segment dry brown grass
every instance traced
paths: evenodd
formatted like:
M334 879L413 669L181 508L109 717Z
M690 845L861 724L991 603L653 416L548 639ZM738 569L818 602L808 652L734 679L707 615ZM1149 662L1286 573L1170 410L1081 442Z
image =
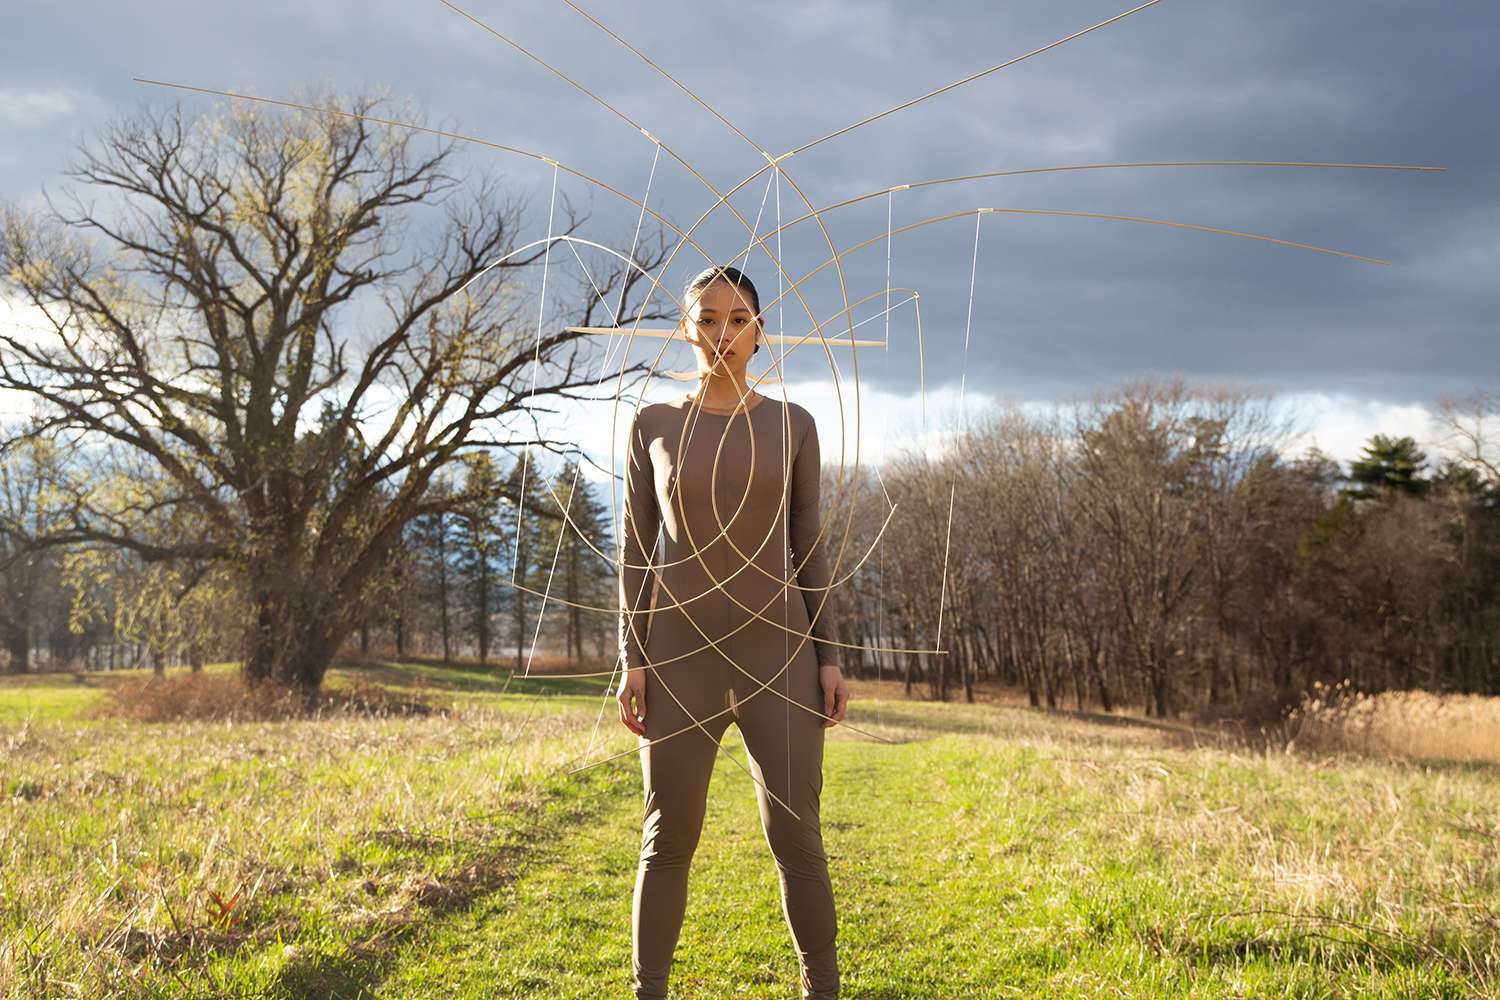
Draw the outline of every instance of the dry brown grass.
M268 684L253 689L236 673L193 673L183 675L130 677L118 684L87 714L99 718L113 718L138 722L201 721L277 721L296 717L303 712L302 700L290 689Z
M1307 749L1378 754L1405 757L1500 763L1500 698L1471 695L1437 695L1421 691L1389 692L1373 695L1357 694L1342 686L1331 688L1320 686L1289 716L1287 729L1295 745Z
M431 714L432 709L421 701L394 697L381 685L359 677L340 686L326 688L310 698L291 688L267 682L252 686L238 673L209 672L126 678L115 686L103 700L84 714L97 718L112 718L135 722L187 722L196 721L271 722L339 714L355 714L381 717Z
M906 694L904 682L900 677L888 676L881 680L845 677L851 692L851 699L858 702L899 701L929 702L934 700L926 682L913 683L910 696ZM974 704L1008 707L1025 707L1030 705L1026 689L1006 685L996 680L986 678L974 683ZM966 703L963 685L956 683L950 686L948 693L950 704Z

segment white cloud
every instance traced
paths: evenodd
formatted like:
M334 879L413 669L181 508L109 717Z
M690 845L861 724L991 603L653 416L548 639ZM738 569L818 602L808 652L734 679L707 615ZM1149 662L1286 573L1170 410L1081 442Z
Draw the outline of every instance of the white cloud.
M48 119L72 115L78 108L80 101L79 93L71 88L51 89L40 89L9 87L0 89L0 122L30 127L40 124Z
M1360 457L1367 442L1373 435L1380 434L1395 438L1412 437L1434 458L1446 453L1442 445L1444 434L1433 411L1423 404L1397 404L1375 399L1363 399L1349 395L1308 392L1288 395L1285 402L1304 430L1288 450L1296 455L1315 447L1345 463Z
M52 329L51 325L42 311L34 306L0 298L0 335L11 337L23 342L34 342L40 332ZM28 394L12 390L0 389L0 425L28 418L34 410L34 400Z
M1298 431L1286 451L1295 456L1315 447L1346 464L1359 456L1372 435L1414 438L1434 462L1449 454L1446 434L1435 411L1426 405L1398 403L1346 394L1289 393L1276 399ZM861 466L874 466L913 450L933 453L959 422L960 402L957 387L947 386L928 392L925 399L915 394L901 395L866 389L861 393L862 413L858 435ZM837 457L838 427L843 426L847 461L853 461L855 439L852 396L845 386L842 414L835 385L829 381L795 383L788 387L787 397L807 408L818 421L826 460ZM989 396L971 391L962 401L962 411L970 420L993 404ZM1022 403L1023 407L1047 409L1050 403Z
M858 422L852 386L825 379L786 384L784 397L806 408L817 421L825 462L838 462L842 440L844 462L854 463L856 443L861 467L877 466L914 450L933 454L959 423L960 401L957 386L943 386L925 394L899 394L866 388L859 393ZM1359 457L1371 436L1413 437L1434 460L1447 454L1444 432L1433 409L1421 404L1405 404L1344 394L1289 393L1277 399L1297 431L1286 452L1297 456L1315 447L1344 463ZM564 414L557 422L567 436L602 465L610 465L612 444L614 463L618 469L625 453L625 438L634 409L629 404L597 403ZM964 413L970 420L993 405L991 396L971 390L961 402ZM648 402L681 395L688 387L680 383L658 383L648 390ZM782 398L782 387L773 385L761 390L774 398ZM1046 409L1050 403L1022 404Z

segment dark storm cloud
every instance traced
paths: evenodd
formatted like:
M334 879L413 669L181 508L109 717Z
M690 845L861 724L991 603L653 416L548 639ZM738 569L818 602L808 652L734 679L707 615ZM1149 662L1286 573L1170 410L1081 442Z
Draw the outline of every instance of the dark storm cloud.
M1495 95L1500 89L1500 7L1484 2L1166 0L1105 29L783 161L787 176L817 206L902 184L977 172L1114 161L1236 159L1395 163L1448 166L1448 173L1383 173L1284 168L1159 168L1014 177L897 192L888 204L896 226L983 206L1134 215L1254 233L1393 261L1390 267L1224 236L1104 220L992 214L982 218L968 384L1036 399L1155 369L1411 401L1467 388L1496 369L1500 203ZM0 75L0 196L23 197L56 182L67 143L116 107L170 96L129 82L132 75L279 97L298 84L391 88L477 136L549 156L640 198L656 149L636 129L440 3L161 3L30 5L10 14L11 49ZM864 2L762 3L614 0L585 8L669 70L774 155L1120 12L1126 3ZM763 156L563 3L476 4L470 11L605 98L723 190L765 165ZM929 385L960 374L975 224L971 216L899 235L892 243L892 281L922 291ZM651 189L651 204L682 225L713 205L713 197L684 167L663 156ZM826 217L840 250L886 232L884 196ZM807 222L782 235L788 271L801 274L828 257L824 234ZM552 169L542 162L478 151L474 156L546 200ZM845 261L852 298L885 288L883 242ZM628 241L636 210L596 189L592 193L601 231ZM777 192L760 177L734 199L741 211L771 229ZM904 345L890 361L862 368L904 390L916 383L915 351ZM744 231L721 211L702 230L715 253L744 243ZM807 288L821 319L838 309L836 283L819 278ZM805 212L787 181L779 189L783 219ZM902 312L891 327L909 345L909 317ZM674 264L673 284L701 261ZM773 286L764 258L750 265ZM568 181L578 202L590 193Z

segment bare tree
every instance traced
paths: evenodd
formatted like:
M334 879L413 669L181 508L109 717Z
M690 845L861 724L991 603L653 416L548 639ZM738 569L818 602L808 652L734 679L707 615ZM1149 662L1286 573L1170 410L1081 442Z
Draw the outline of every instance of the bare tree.
M1098 569L1118 616L1118 631L1143 684L1147 706L1160 717L1173 713L1174 686L1182 667L1186 636L1194 610L1193 588L1202 569L1203 555L1197 534L1194 488L1209 442L1220 432L1195 411L1189 387L1180 379L1165 381L1150 379L1130 383L1077 408L1078 501L1099 543Z
M1044 701L1055 708L1057 696L1053 642L1058 621L1060 587L1055 571L1057 491L1052 467L1057 438L1014 406L1006 406L976 421L974 429L964 436L963 539L979 556L988 580L983 587L1006 653L1034 707Z
M525 204L488 176L463 173L456 150L370 118L398 119L405 111L379 98L310 98L320 112L272 113L238 101L212 114L190 116L179 106L115 119L81 150L70 175L93 192L61 208L5 210L0 242L6 292L38 308L48 328L0 335L0 386L32 395L50 424L85 433L106 460L150 473L150 485L128 504L77 512L69 539L127 547L148 561L192 559L229 565L242 581L247 604L246 674L313 690L352 625L363 593L408 521L447 502L428 491L436 473L478 446L510 445L535 435L523 425L530 400L584 392L591 381L577 334L536 328L535 289L525 278L547 247L515 252ZM185 527L174 537L149 537L139 526L165 512ZM642 270L631 267L600 282L627 297ZM581 220L568 217L551 232L571 233Z
M1458 455L1459 461L1473 469L1493 485L1500 485L1500 384L1495 387L1481 387L1465 397L1442 396L1438 402L1438 417L1447 433L1448 443Z

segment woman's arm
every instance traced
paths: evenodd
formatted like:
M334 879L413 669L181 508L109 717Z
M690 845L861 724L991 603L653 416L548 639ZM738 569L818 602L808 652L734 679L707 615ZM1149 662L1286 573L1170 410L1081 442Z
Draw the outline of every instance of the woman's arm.
M830 728L845 718L850 695L847 685L842 677L841 668L835 664L822 664L819 669L819 678L824 697L824 713L829 719L823 723L823 728Z
M644 650L655 574L653 568L660 525L660 512L656 502L654 469L638 412L631 428L625 473L624 506L621 529L620 606L619 641L620 657L624 672L617 696L620 722L634 734L643 735L646 710Z
M807 607L811 637L819 665L819 679L824 695L825 728L831 727L846 716L849 692L838 665L837 647L833 643L833 626L822 614L831 580L829 565L821 539L820 500L821 466L820 449L815 422L801 410L808 426L793 457L789 495L789 539L796 570L796 581Z

